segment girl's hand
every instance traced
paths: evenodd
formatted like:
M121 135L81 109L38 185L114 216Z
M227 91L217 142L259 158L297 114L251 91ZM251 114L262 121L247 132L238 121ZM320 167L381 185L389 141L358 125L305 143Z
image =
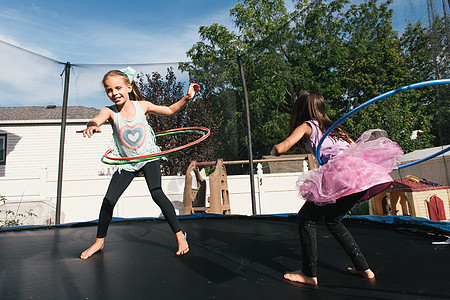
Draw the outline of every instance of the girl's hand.
M277 150L276 148L276 144L271 150L270 154L273 156L280 156L280 155Z
M187 104L188 101L194 97L196 92L200 91L199 85L195 83L190 83L187 94L181 99L175 103L174 103L169 106L160 105L156 105L148 101L139 101L144 111L144 112L162 116L172 116L179 112L182 107Z
M195 83L191 83L189 86L188 92L187 93L187 97L188 95L189 99L192 99L194 97L196 92L200 91L200 87L199 85Z
M100 126L106 122L108 119L113 125L112 121L113 123L114 112L108 107L104 107L96 117L95 117L86 124L87 128L81 131L77 131L77 133L83 133L83 137L87 137L90 138L95 133L100 133L102 132L100 128Z
M101 133L101 131L100 127L96 126L89 126L89 127L81 131L77 131L77 133L83 133L83 137L87 137L86 136L89 138L92 137L94 133Z

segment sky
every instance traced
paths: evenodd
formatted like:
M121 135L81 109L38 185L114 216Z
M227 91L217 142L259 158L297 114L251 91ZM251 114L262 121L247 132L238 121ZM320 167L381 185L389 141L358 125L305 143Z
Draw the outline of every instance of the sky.
M194 41L198 40L198 28L202 25L209 25L215 22L222 24L232 24L229 15L230 9L237 4L237 0L222 0L218 1L198 0L154 1L142 0L134 1L100 0L54 1L46 0L0 0L0 40L4 41L62 62L103 64L104 63L149 63L186 61L185 52L192 47Z
M233 30L230 9L240 2L239 0L151 0L136 0L131 2L112 0L80 0L74 1L40 0L0 0L0 90L0 106L46 105L51 104L61 105L63 86L63 79L61 75L66 61L76 66L72 71L69 92L69 105L78 105L100 107L109 104L101 88L101 79L103 74L110 69L131 66L139 72L148 73L155 71L162 73L169 67L177 68L177 62L188 61L186 53L199 39L198 30L200 26L216 23L224 25ZM401 31L405 23L405 16L426 21L426 0L395 0L392 6L394 10L394 27ZM292 7L292 1L286 0L287 8ZM185 78L186 74L177 73L177 78ZM365 0L352 0L356 4ZM432 0L438 4L441 0Z
M101 87L101 78L108 70L125 68L129 65L139 72L148 73L155 71L165 74L168 66L177 69L177 62L188 61L186 53L199 39L198 30L200 26L217 23L231 27L230 9L237 4L238 0L222 0L218 1L202 0L160 0L138 0L134 1L100 0L55 1L47 0L0 0L0 40L7 43L0 43L0 75L0 88L5 92L0 95L0 106L12 106L61 104L63 85L61 73L65 66L57 63L69 62L73 65L84 65L72 70L69 91L69 105L93 106L98 108L109 104ZM36 53L36 55L12 47L8 44ZM181 80L184 75L177 73L177 78ZM157 65L140 65L153 63Z

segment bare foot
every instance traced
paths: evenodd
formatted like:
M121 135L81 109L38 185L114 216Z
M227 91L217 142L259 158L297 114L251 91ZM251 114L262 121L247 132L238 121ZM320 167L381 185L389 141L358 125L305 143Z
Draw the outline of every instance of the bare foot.
M95 253L98 251L103 249L104 245L104 238L97 238L94 244L83 252L82 253L80 256L81 259L86 259L90 257Z
M355 275L362 276L360 277L368 278L370 279L375 278L375 274L369 269L368 269L364 271L359 271L354 268L350 267L347 267L347 271L352 274Z
M176 253L176 255L182 255L186 254L189 250L189 246L187 242L185 234L181 231L180 231L176 233L176 237L178 245L178 250Z
M284 278L291 281L298 282L302 283L316 286L318 283L317 277L311 277L307 276L300 270L284 274Z

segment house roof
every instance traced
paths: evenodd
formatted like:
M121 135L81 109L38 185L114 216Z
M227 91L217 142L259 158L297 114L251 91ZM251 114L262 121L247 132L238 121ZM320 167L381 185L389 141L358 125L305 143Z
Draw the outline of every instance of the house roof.
M449 189L450 189L450 186L435 184L437 183L432 183L428 182L425 180L417 181L405 178L406 179L401 179L395 180L393 184L386 192L414 192L430 190Z
M2 123L6 121L43 120L61 120L62 112L62 106L49 105L47 106L32 106L10 107L0 107L0 121L4 121ZM67 106L67 120L90 120L98 114L100 110L95 108L91 108L80 106Z
M408 153L404 154L400 159L400 162L405 163L406 163L419 160L427 157L436 153L449 147L450 145L444 145L442 146L436 147L418 150ZM442 156L450 156L450 151L449 151L437 156L442 159Z

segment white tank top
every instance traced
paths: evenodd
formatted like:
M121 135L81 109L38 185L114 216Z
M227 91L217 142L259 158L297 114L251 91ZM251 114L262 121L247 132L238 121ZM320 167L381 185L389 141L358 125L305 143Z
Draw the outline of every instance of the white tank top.
M138 101L132 101L135 108L135 116L130 120L123 118L118 111L116 105L110 106L110 107L114 112L113 141L112 154L121 157L132 157L146 155L159 152L161 151L155 142L155 135L152 129L147 122L145 114L141 106ZM144 164L152 160L135 163L118 165L118 170L136 171L142 168Z

